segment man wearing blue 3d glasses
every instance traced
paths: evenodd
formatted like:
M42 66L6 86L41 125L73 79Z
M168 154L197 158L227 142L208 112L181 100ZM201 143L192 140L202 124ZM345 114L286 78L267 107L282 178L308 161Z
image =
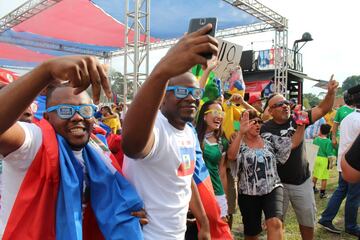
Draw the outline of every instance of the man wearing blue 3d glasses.
M0 227L0 239L88 239L89 235L93 239L143 239L142 232L138 216L144 216L142 201L134 189L121 174L119 167L105 147L101 145L97 138L91 135L96 107L85 91L91 84L95 102L99 99L101 86L109 98L111 93L107 77L102 66L95 58L86 56L74 56L51 59L45 62L27 74L0 91L0 101L7 104L0 104L0 153L3 157L4 166L1 204ZM58 79L68 80L68 83L48 89L46 107L43 120L36 124L15 122L19 116L42 90Z
M192 177L194 172L196 153L196 144L197 140L192 129L187 123L194 120L199 102L203 92L199 87L194 75L187 71L197 63L207 67L207 60L200 53L209 52L216 56L218 49L216 40L206 34L212 27L208 25L198 31L189 34L180 39L177 43L156 66L137 94L125 116L123 131L123 148L125 155L123 166L124 174L134 185L144 202L146 212L149 218L149 223L143 227L144 239L174 239L181 240L185 238L187 212L189 207L196 218L200 227L197 239L210 239L209 228L209 223L198 193L196 185Z

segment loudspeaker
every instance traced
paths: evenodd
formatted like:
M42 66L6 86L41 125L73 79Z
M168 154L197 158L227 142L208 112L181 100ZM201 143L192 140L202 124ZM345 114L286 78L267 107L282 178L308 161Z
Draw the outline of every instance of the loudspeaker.
M251 50L247 50L249 51L243 51L242 54L240 62L240 65L242 69L242 71L252 71L253 59L253 51Z

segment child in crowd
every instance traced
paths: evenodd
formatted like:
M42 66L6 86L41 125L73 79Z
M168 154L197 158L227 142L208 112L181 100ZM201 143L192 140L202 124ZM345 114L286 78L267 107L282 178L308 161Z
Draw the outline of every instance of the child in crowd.
M335 152L333 148L331 140L328 137L331 127L329 124L322 124L320 128L320 132L318 137L313 140L313 144L319 146L319 148L315 162L313 171L313 175L314 193L317 193L316 184L318 179L321 180L320 198L327 198L327 195L325 193L327 181L329 178L329 169L332 168L332 163L335 157Z

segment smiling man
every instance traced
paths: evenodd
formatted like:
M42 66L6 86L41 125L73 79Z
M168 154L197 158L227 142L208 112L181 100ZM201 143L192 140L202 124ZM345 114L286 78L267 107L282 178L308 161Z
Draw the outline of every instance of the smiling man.
M0 154L4 156L3 189L3 196L1 200L0 227L0 236L3 232L3 239L86 239L90 236L96 239L127 239L130 235L132 239L142 239L141 227L137 218L130 213L141 210L142 202L133 188L118 171L119 168L106 149L97 144L97 139L91 136L96 108L91 99L84 90L91 84L95 101L99 99L101 86L110 98L110 90L107 78L101 65L95 58L84 56L73 56L52 59L43 63L32 71L0 91L0 101L8 103L0 105ZM48 90L47 95L46 111L43 120L36 124L16 122L18 118L40 92L58 79L66 79L70 83Z
M291 153L286 163L282 165L278 164L278 172L282 183L284 187L284 212L283 210L284 218L290 201L295 212L299 225L300 232L303 240L309 240L313 239L316 214L316 208L309 168L309 164L306 158L305 150L305 146L302 141L296 148L292 149ZM296 131L298 124L311 124L322 117L332 108L338 83L334 80L330 80L328 86L328 91L323 101L317 106L308 111L309 122L298 121L303 117L299 116L296 121L291 114L290 102L281 95L277 94L270 96L267 102L268 110L273 119L264 123L261 129L261 134L268 133L283 137L292 137Z
M191 127L186 124L193 121L195 117L198 103L202 95L202 91L199 87L193 75L187 72L190 68L197 64L207 65L207 59L200 55L204 52L210 52L217 56L217 43L215 39L205 34L212 28L210 24L198 31L187 35L174 46L158 64L138 92L125 117L123 132L123 148L125 155L123 170L126 176L134 185L144 201L145 209L149 218L149 224L143 227L144 239L170 239L183 240L185 236L187 211L189 207L196 218L200 227L198 239L210 239L209 224L195 183L192 177L194 172L196 153L196 138Z

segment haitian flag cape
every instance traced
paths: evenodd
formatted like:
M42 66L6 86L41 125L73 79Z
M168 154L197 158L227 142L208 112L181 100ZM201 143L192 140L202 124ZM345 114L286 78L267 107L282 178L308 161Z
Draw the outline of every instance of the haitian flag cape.
M44 239L74 240L85 239L132 239L143 239L139 219L131 216L131 212L140 210L143 204L134 189L120 173L116 162L91 141L86 146L83 150L83 155L88 175L86 175L90 191L90 202L84 211L84 219L82 219L82 185L84 176L83 170L75 159L72 151L65 140L60 136L56 136L54 129L44 118L37 124L42 128L43 142L35 158L29 168L22 183L6 226L3 238L4 240L13 239L17 240Z
M226 240L233 239L230 229L227 223L222 220L220 214L220 209L215 196L209 173L202 156L202 153L199 142L196 137L196 162L194 171L193 178L197 185L198 191L203 205L207 216L209 221L211 238L213 240ZM191 124L189 124L193 129L195 136L197 135L195 130Z
M36 121L40 121L43 117L44 112L46 112L46 96L40 95L39 96L38 95L34 101L34 103L36 107L34 113L34 120Z

